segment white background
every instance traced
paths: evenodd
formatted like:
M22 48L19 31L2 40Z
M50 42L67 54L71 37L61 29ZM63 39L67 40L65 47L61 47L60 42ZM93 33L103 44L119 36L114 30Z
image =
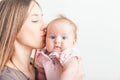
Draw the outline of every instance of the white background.
M46 23L50 21L52 18L58 14L63 14L65 15L74 21L78 26L78 40L76 48L79 50L79 54L80 54L83 60L83 65L84 67L86 80L120 80L120 4L119 0L40 0L39 2L43 10L43 12L44 16L43 16Z

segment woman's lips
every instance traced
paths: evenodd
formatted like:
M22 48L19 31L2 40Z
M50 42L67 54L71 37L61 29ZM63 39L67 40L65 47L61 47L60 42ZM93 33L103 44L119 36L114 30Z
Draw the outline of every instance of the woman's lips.
M44 34L40 36L45 37L46 37L46 34Z

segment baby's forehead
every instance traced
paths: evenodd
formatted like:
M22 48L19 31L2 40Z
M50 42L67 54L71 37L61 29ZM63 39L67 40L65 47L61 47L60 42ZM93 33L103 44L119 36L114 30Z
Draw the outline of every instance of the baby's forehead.
M69 26L66 28L71 28L72 31L76 33L76 31L77 29L75 24L70 20L66 18L57 18L53 20L48 24L47 29L52 27L53 28L55 27L53 26L59 27L64 27ZM64 29L65 28L63 28L63 29Z
M52 21L48 24L47 28L50 27L57 25L55 26L58 27L63 24L64 25L69 25L70 28L71 26L74 27L70 22L70 21L63 19L56 19Z
M57 19L53 20L50 24L55 23L60 23L58 22L65 23L69 23L71 22L67 20L62 18Z

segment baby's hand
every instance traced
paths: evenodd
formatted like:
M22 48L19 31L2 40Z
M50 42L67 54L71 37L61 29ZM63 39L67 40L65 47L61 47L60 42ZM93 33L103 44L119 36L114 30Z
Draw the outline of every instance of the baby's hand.
M56 57L59 61L62 66L67 62L73 57L77 57L75 58L79 57L77 56L75 50L73 48L69 48L67 49L66 49L62 52L58 52L54 51L49 54L49 56L52 60Z
M46 55L43 51L39 51L36 55L36 59L35 60L36 64L40 67L43 67L45 63L51 60L48 56L49 55Z

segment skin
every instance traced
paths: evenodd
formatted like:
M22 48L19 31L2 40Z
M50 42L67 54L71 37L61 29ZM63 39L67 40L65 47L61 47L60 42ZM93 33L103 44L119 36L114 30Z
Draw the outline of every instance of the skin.
M42 17L42 13L40 8L36 3L32 2L29 8L28 15L27 19L25 20L24 24L23 24L21 29L17 35L16 39L14 43L15 50L14 57L13 55L12 60L17 67L17 69L11 62L10 60L6 65L14 69L18 70L18 69L24 73L25 75L29 77L33 80L35 79L35 74L33 73L35 73L34 69L32 65L30 65L30 58L32 50L32 49L39 48L43 48L45 44L44 45L45 38L45 34L44 30L45 28Z
M47 30L46 43L46 48L48 51L49 52L56 51L61 52L66 49L68 48L72 48L74 46L75 42L74 34L73 27L73 26L66 21L64 20L58 20L53 22L48 26Z
M45 27L44 26L43 20L42 17L42 13L40 9L36 3L31 10L31 11L28 16L28 17L24 23L22 27L20 32L18 33L16 42L20 44L24 45L30 48L41 48L45 45L40 45L44 43L45 37L45 32L43 31Z
M50 24L49 25L47 28L46 44L46 48L48 51L49 52L55 51L60 52L61 52L68 48L73 48L75 44L76 40L75 37L74 33L75 34L73 29L73 25L72 25L66 21L61 19L62 20L58 20L54 21ZM61 76L59 79L60 80L83 80L83 73L84 75L83 70L81 64L81 58L72 57L72 58L67 61L62 68L63 68ZM76 74L77 72L77 76Z
M46 48L49 53L51 53L53 51L61 52L68 48L73 48L76 41L73 28L73 25L72 25L68 22L64 20L60 19L61 20L56 20L49 24L47 28L46 43ZM45 75L48 77L48 80L50 79L51 80L51 77L53 78L52 80L56 80L56 77L60 79L57 80L84 80L83 76L84 76L83 68L82 67L81 58L77 57L75 57L75 56L69 59L64 65L65 66L61 66L60 61L59 63L59 59L55 58L55 60L59 66L59 71L60 75L58 75L57 76L55 71L58 71L56 70L54 71L52 70L51 69L52 64L54 67L54 64L49 62L50 61L49 58L41 54L40 53L37 57L39 58L37 58L39 62L35 61L38 63L39 67L45 67L44 68L47 72L45 73L49 75ZM54 75L50 74L55 73L55 75L53 74ZM44 66L43 65L44 63Z

